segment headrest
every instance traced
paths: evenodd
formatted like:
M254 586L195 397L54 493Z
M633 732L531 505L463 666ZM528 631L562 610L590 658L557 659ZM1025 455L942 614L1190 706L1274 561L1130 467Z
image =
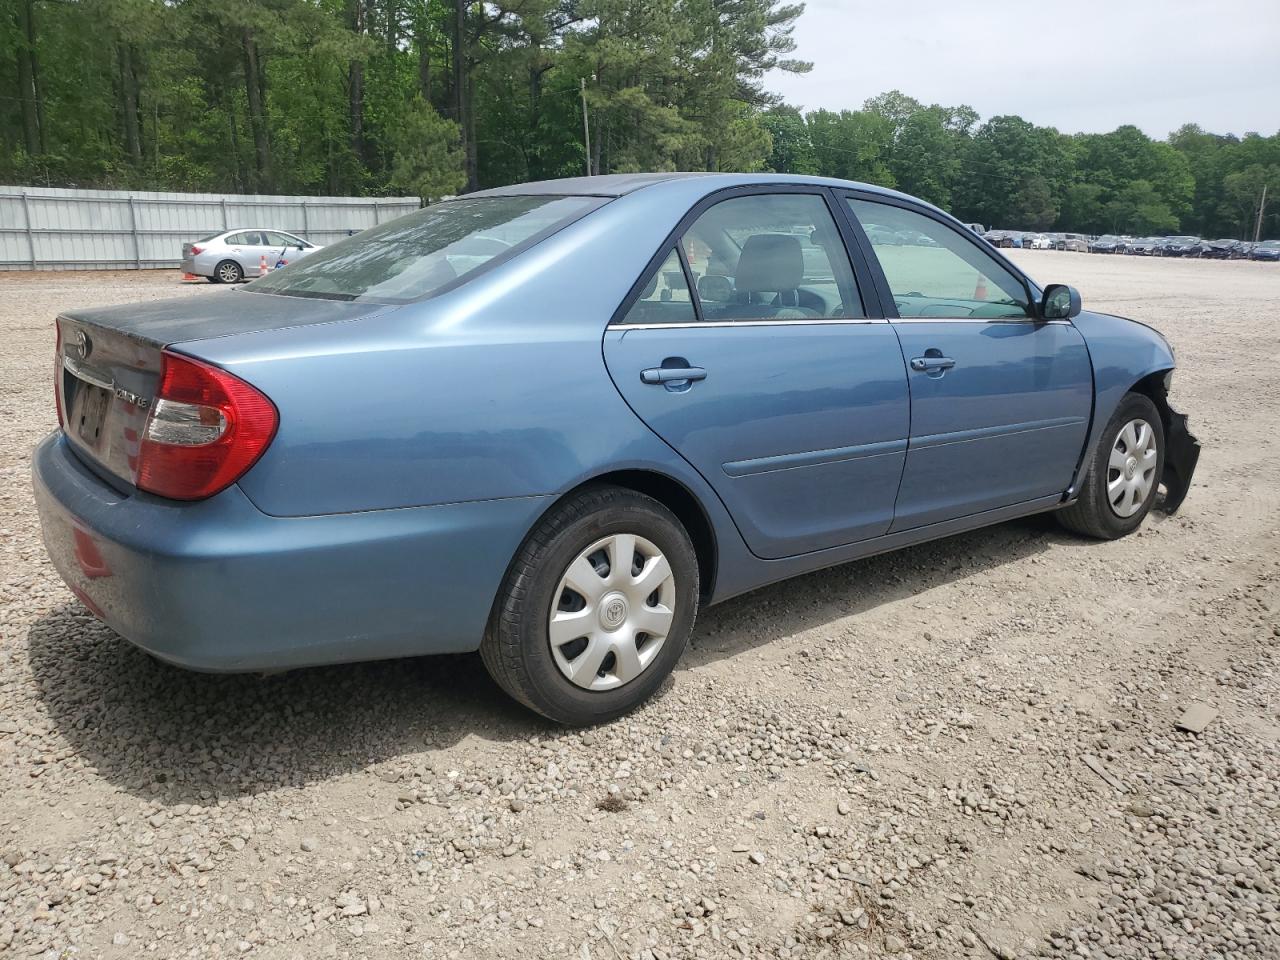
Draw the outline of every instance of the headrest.
M741 252L735 275L735 288L738 293L777 292L797 289L803 278L804 269L802 247L798 237L787 234L759 234L749 237Z

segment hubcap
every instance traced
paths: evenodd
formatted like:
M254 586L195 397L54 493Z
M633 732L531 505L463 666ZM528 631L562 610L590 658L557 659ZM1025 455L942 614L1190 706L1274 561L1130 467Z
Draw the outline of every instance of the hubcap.
M655 661L673 624L675 605L675 580L667 559L652 542L632 534L615 534L591 544L570 563L557 588L549 618L549 639L552 655L562 674L578 687L595 691L613 690L635 679Z
M226 282L234 282L236 278L236 271L234 267L230 265L225 265L220 269L221 278Z
M1112 510L1118 517L1129 518L1142 508L1156 483L1156 468L1158 456L1154 430L1146 420L1136 419L1124 425L1115 439L1109 460L1107 476L1107 497Z

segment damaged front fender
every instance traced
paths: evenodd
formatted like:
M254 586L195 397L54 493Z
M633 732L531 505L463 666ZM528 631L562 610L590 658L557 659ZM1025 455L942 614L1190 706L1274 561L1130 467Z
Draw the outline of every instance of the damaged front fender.
M1171 515L1178 510L1190 488L1193 475L1197 465L1201 448L1198 440L1188 429L1188 416L1176 411L1162 397L1161 410L1164 420L1166 451L1161 481L1165 489L1165 495L1156 505L1156 509Z

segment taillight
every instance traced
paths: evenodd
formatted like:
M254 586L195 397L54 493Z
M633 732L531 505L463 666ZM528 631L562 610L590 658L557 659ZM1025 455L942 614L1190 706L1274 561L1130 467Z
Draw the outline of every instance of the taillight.
M197 255L203 252L203 248L194 244L190 249L191 255Z
M270 443L278 425L278 415L272 402L255 388L227 371L166 350L162 355L162 370L159 385L139 449L136 485L144 491L172 499L195 500L212 496L236 481L260 457Z
M55 394L55 401L58 419L59 427L64 425L62 393L63 362L62 357L62 344L61 325L55 320L55 368L53 385Z

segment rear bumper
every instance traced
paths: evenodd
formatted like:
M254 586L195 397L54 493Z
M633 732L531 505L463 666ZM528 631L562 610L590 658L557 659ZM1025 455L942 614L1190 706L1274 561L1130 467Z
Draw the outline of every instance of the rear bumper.
M223 672L268 670L401 656L476 650L495 596L512 555L549 498L534 497L302 518L277 518L261 513L236 485L204 502L178 503L140 494L125 496L104 483L71 452L60 432L41 441L33 455L33 481L44 540L53 564L73 592L108 626L155 656L187 668Z

